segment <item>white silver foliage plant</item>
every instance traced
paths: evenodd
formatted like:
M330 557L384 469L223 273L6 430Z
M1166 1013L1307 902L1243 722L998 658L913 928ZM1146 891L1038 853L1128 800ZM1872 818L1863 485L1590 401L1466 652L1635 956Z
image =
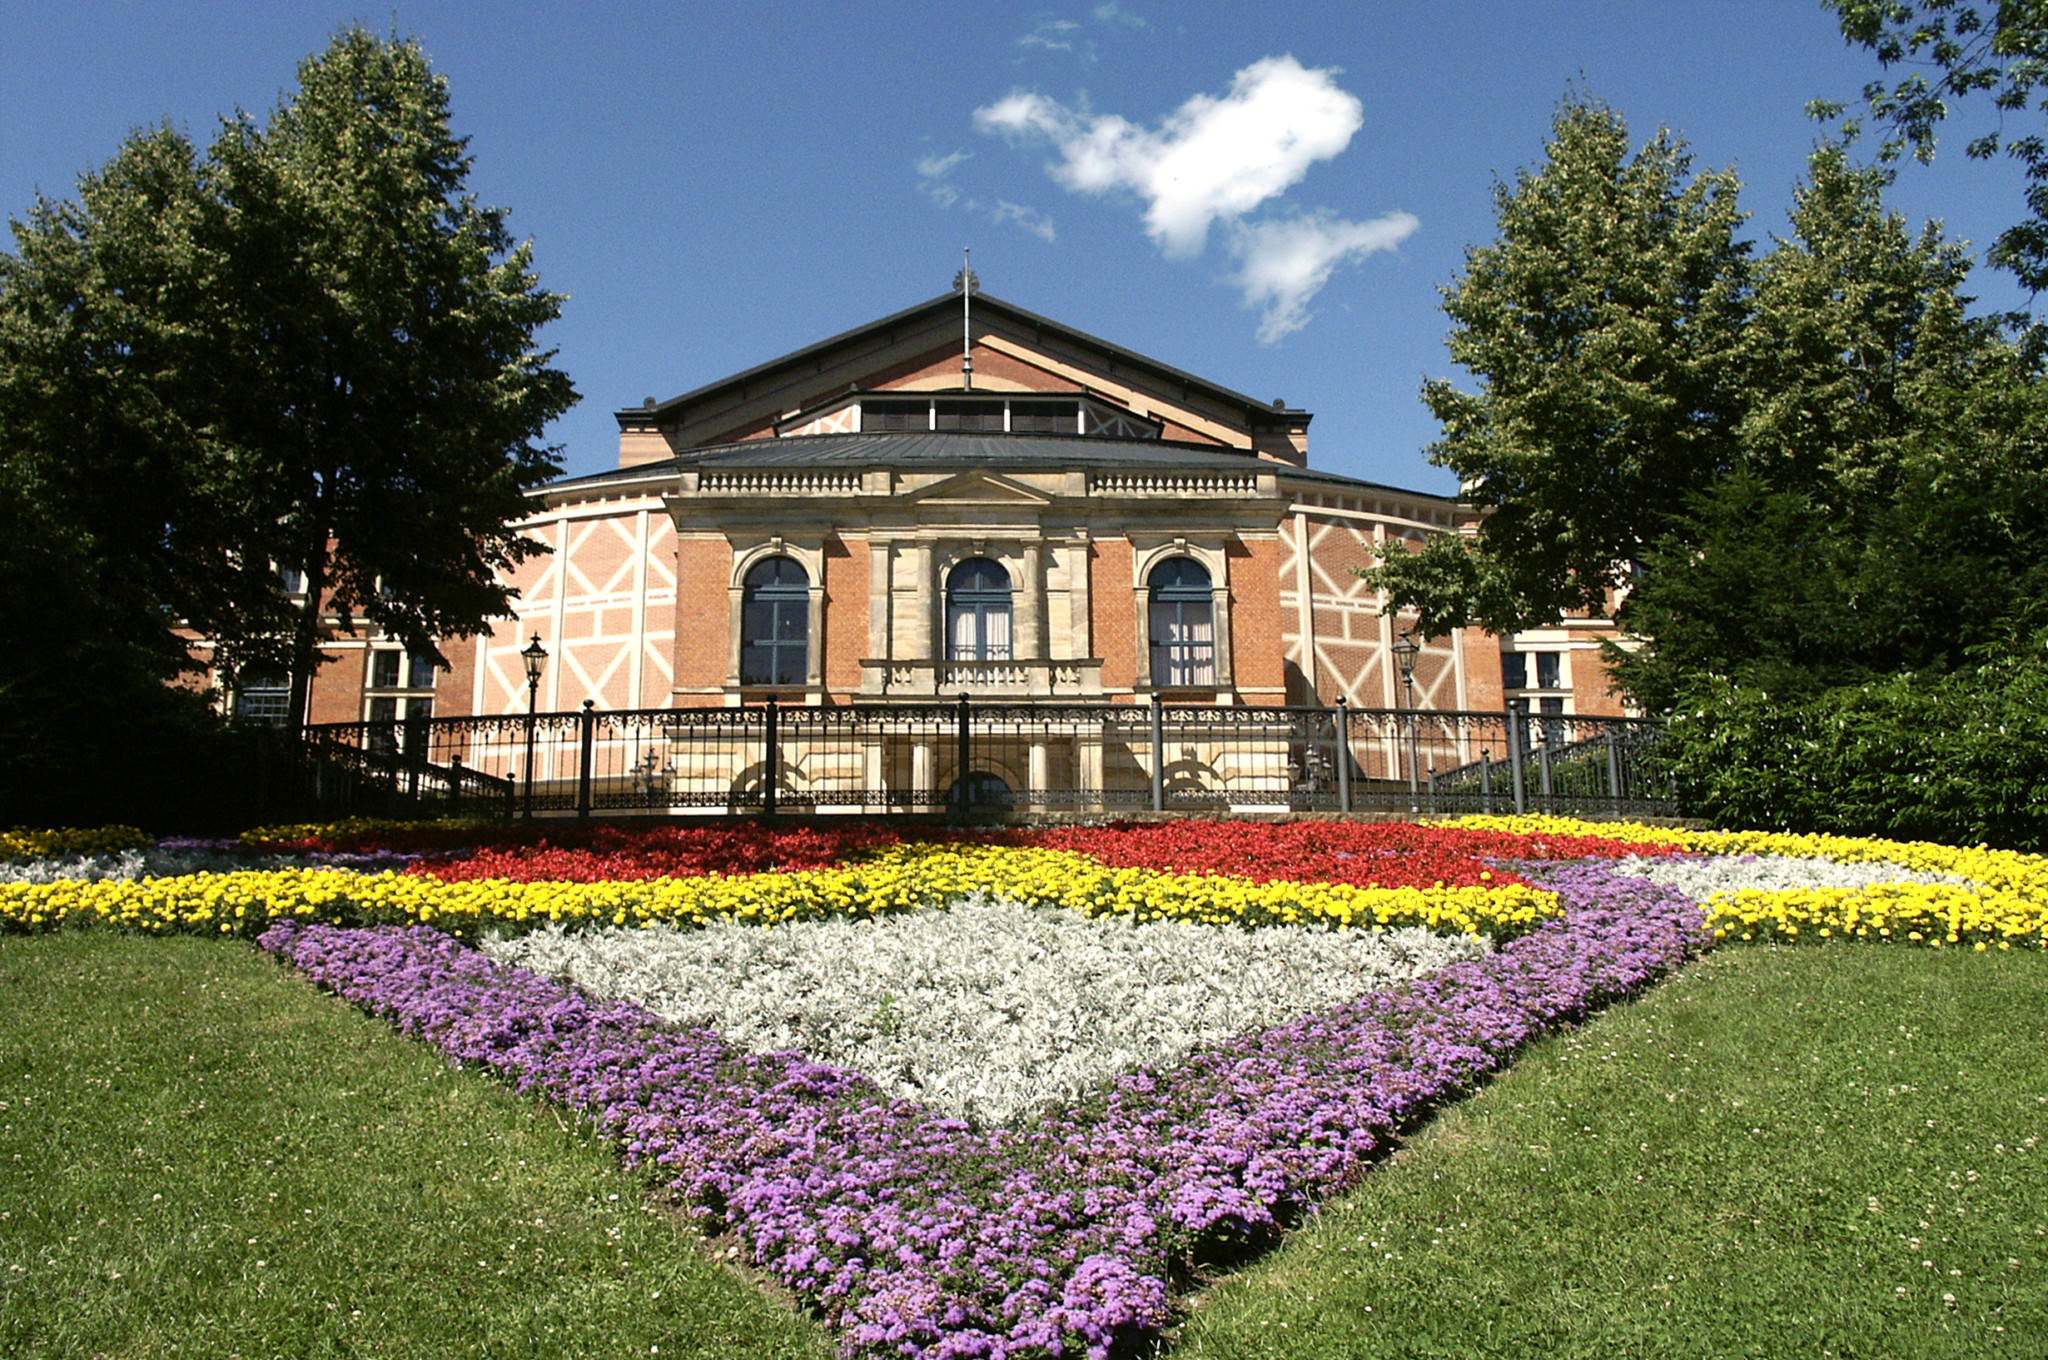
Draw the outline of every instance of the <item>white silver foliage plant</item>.
M1070 1102L1108 1077L1142 1066L1169 1064L1193 1049L1321 1010L1488 950L1488 941L1412 929L1381 931L1272 927L1253 931L1180 922L1133 923L976 897L950 907L868 920L836 919L766 928L720 923L689 930L544 931L484 945L502 960L569 981L595 998L631 1000L681 1027L707 1027L751 1052L798 1050L815 1061L858 1069L890 1093L986 1126L1012 1123L1036 1109Z
M1863 889L1876 884L1900 882L1962 884L1968 880L1952 874L1917 871L1891 861L1836 862L1819 858L1749 855L1698 857L1628 857L1614 862L1615 872L1646 878L1663 886L1676 888L1703 906L1715 896L1742 890L1781 892L1815 888Z
M227 872L241 869L278 867L294 862L285 856L250 857L203 850L173 851L151 848L99 853L57 856L17 861L0 861L0 883L46 884L62 881L134 880L153 877L169 877L204 872Z

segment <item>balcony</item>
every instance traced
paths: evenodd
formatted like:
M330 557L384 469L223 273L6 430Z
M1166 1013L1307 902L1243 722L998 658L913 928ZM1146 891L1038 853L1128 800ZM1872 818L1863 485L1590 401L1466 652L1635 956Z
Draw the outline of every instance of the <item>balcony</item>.
M863 659L861 695L870 698L935 698L966 694L976 697L1005 698L1073 698L1102 696L1101 658L1074 659L1025 659L994 661L957 661L941 659Z

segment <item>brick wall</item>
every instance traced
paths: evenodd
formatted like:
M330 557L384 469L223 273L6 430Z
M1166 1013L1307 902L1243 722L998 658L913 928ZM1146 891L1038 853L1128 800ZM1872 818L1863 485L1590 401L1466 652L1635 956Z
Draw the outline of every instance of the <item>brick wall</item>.
M722 688L727 678L729 647L731 548L722 538L684 538L679 541L673 668L676 688Z
M870 549L865 539L845 540L835 535L825 540L824 681L826 689L841 700L859 691L862 675L860 661L866 654L869 642L870 600Z
M1135 628L1132 591L1133 554L1128 541L1121 539L1097 539L1090 545L1090 611L1094 653L1103 660L1101 681L1105 688L1127 690L1135 684Z
M1227 547L1233 675L1239 691L1273 691L1245 695L1249 703L1284 704L1283 624L1278 581L1279 545L1274 539L1231 540Z

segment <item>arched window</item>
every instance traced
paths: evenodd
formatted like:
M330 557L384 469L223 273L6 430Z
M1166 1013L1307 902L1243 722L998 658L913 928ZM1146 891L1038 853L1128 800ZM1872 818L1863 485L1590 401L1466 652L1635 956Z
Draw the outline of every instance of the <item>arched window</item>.
M1175 556L1161 562L1148 574L1150 662L1151 679L1155 686L1212 686L1217 682L1211 577L1205 568L1192 558Z
M971 558L956 565L948 575L946 587L946 622L947 658L952 661L1006 661L1011 659L1011 583L1006 570L997 563L985 558Z
M809 580L802 566L792 558L777 556L764 559L749 569L743 581L740 678L742 685L799 686L806 683L808 655Z

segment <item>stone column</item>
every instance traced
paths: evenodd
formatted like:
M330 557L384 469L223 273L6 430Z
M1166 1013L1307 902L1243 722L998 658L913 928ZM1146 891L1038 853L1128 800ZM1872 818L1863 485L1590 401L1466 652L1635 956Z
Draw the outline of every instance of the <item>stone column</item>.
M1016 635L1013 659L1035 661L1044 659L1046 651L1043 625L1044 617L1044 573L1042 569L1040 544L1028 541L1022 547L1022 580L1014 594Z

